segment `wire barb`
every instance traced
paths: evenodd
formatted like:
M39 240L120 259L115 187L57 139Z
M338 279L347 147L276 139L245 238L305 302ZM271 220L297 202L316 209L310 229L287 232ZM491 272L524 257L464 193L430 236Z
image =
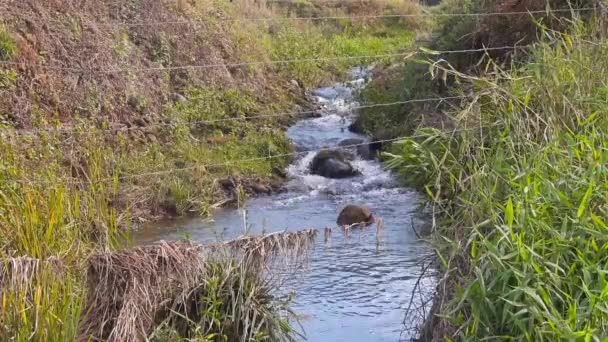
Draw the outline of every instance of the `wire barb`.
M125 180L142 177L157 176L178 172L195 170L196 169L204 169L221 167L230 165L236 163L242 163L266 160L287 157L293 157L303 155L310 153L342 148L342 149L368 145L370 142L346 145L336 145L315 149L311 149L300 151L251 158L230 160L221 163L207 164L198 164L188 167L171 169L135 174L129 174L121 176L109 177L94 181L90 181L90 183L101 183ZM420 134L418 135L401 136L396 138L377 140L373 143L384 143L395 142L407 139L422 138L427 136ZM444 133L452 133L456 132L471 131L498 126L501 124L493 124L495 125L481 126L469 128L464 128L451 130ZM81 183L82 179L72 178L75 183Z

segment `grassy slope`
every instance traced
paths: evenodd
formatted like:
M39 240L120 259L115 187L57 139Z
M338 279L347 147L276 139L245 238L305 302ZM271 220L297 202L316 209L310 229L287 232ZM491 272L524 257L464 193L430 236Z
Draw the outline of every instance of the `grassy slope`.
M437 220L433 232L442 269L447 273L439 285L434 310L423 336L429 340L589 340L602 340L608 327L605 269L608 262L605 251L608 247L605 203L607 174L605 169L608 132L608 101L604 76L608 65L605 23L586 18L586 23L565 21L554 23L567 33L545 31L542 41L529 51L528 56L507 67L491 64L484 77L470 82L474 96L456 110L446 110L445 120L457 128L476 127L481 125L485 128L449 134L436 129L409 127L409 131L423 136L417 139L407 139L391 148L387 165L400 174L405 182L419 187L428 193ZM401 111L411 120L419 120L420 111ZM468 66L466 61L456 60L452 63L460 68ZM428 81L423 96L434 87ZM378 117L391 119L385 113L376 113ZM446 94L445 90L434 90L434 94Z
M97 1L78 8L69 1L42 2L28 1L1 5L0 61L14 63L0 67L0 219L0 256L7 262L21 256L41 260L40 272L22 287L10 287L0 271L0 335L43 340L74 340L86 294L85 281L86 256L99 250L115 250L124 247L125 229L134 219L192 212L208 214L212 205L232 196L241 198L249 182L267 182L289 162L286 157L205 167L235 159L255 158L288 152L291 148L281 128L294 117L200 123L200 121L244 117L291 110L294 102L304 104L301 88L291 86L292 78L309 87L342 74L350 64L336 61L276 65L141 72L140 68L271 60L383 54L399 51L412 45L413 33L399 22L379 25L369 22L332 21L317 25L306 22L225 21L218 18L286 15L287 9L271 9L258 5L235 5L224 1L166 2L136 0L127 2ZM330 8L303 1L303 7L318 14L365 13L417 10L415 6L400 8L389 2L373 1L365 8ZM117 22L147 22L193 20L193 25L120 26ZM244 186L227 192L217 181L231 175L244 181ZM76 67L94 71L82 73L59 69L47 69L43 66ZM4 265L14 277L27 270ZM57 273L51 261L60 258L63 272ZM292 15L302 16L303 9L290 9ZM153 173L144 177L127 177L138 173ZM122 72L108 74L99 71L118 69ZM153 174L177 168L184 171Z
M426 55L421 54L403 63L388 66L386 70L379 69L373 81L361 94L362 101L370 103L401 101L424 98L437 98L461 95L470 91L454 84L456 79L446 74L432 75L430 65L439 59L449 62L450 66L464 73L473 74L483 73L489 57L507 64L516 55L508 49L483 53L479 52L437 55L430 54ZM570 17L570 13L562 12L555 15L536 14L531 17L527 14L483 17L437 16L432 24L433 30L432 38L423 44L429 49L439 51L478 49L485 47L519 46L528 44L535 41L544 34L540 28L562 30L567 24L555 17ZM440 102L427 102L384 107L363 109L354 128L384 139L410 134L418 127L452 127L452 120L445 113L462 104L457 100L447 100ZM466 13L543 11L549 8L566 9L570 8L593 7L593 1L583 0L569 2L565 0L523 1L485 1L445 0L440 5L427 9L432 13Z
M385 54L409 47L414 36L399 23L384 25L330 21L315 25L305 22L281 21L275 22L199 20L204 17L256 17L286 14L281 9L274 13L265 8L236 6L226 3L158 7L156 2L141 1L122 6L100 3L83 8L74 8L67 4L36 5L41 22L28 23L20 20L33 10L24 3L10 10L1 29L5 61L25 64L3 67L0 110L9 134L19 133L19 128L45 129L56 127L69 131L58 133L47 132L2 140L2 148L13 153L14 158L5 160L2 166L11 172L8 179L37 182L64 183L69 177L86 178L91 181L125 175L184 168L197 169L167 175L122 181L111 203L121 211L129 208L133 216L143 217L194 212L206 214L210 205L232 195L216 185L214 180L231 175L242 175L248 181L264 180L284 167L287 159L238 163L211 169L193 166L222 163L229 159L245 159L289 152L287 140L279 129L293 117L228 121L206 124L197 121L221 120L291 111L291 104L304 101L302 90L288 82L293 78L309 87L341 74L351 64L367 60L333 61L218 68L142 72L140 68L232 63L246 61L263 61ZM72 71L45 69L31 65L72 67L90 59L95 55L93 72L80 79ZM196 24L184 25L122 26L111 23L126 21L173 21L196 20ZM328 13L320 6L315 15L345 14L339 6ZM390 9L386 3L368 6L382 12ZM50 13L60 9L66 12L62 17L52 19ZM42 77L45 81L33 88L28 87ZM118 70L125 72L105 74L100 70Z

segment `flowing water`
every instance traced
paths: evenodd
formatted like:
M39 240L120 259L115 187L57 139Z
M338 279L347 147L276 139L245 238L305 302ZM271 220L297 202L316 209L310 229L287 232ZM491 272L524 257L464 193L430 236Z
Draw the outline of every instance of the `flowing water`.
M321 229L307 267L294 279L286 281L283 290L297 293L293 310L304 317L301 321L308 341L399 341L406 308L410 302L412 290L422 271L419 261L430 252L428 246L418 240L411 226L418 219L414 212L419 199L417 193L398 186L391 174L382 168L378 161L358 159L353 162L362 175L346 179L329 179L309 173L308 166L315 154L311 152L295 161L288 169L289 180L286 192L248 200L245 209L222 209L214 213L213 220L187 219L157 224L135 233L134 240L142 243L187 237L199 241L206 241L233 238L243 234L245 221L249 233L256 233L313 228ZM321 117L301 120L288 129L288 135L300 151L335 146L346 138L368 139L347 130L354 114L351 108L358 105L353 95L355 90L365 84L366 69L354 69L351 73L351 81L325 88L316 89L312 93L323 108ZM365 204L384 221L384 228L377 232L375 226L353 231L348 237L336 228L328 242L323 239L323 227L336 227L337 215L343 206L350 203Z

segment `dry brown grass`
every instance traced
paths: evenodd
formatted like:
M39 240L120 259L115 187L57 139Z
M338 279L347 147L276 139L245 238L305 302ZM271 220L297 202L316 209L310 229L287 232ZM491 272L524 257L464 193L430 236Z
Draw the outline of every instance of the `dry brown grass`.
M269 258L278 254L296 257L300 256L308 251L311 243L317 235L318 231L314 229L308 229L294 232L279 232L261 236L245 236L226 242L225 245L231 248L239 250L246 254L256 258L260 258L267 261Z
M165 242L124 251L100 253L90 257L88 261L87 281L88 293L80 330L79 341L96 340L111 341L142 340L151 334L157 326L164 322L180 327L181 333L188 335L188 325L197 324L211 330L212 324L198 323L206 318L200 316L201 306L200 300L209 290L209 282L219 274L221 283L228 288L238 287L229 301L239 304L238 314L253 320L275 315L268 307L272 300L270 293L272 286L263 272L272 256L282 255L291 258L303 255L316 235L316 230L276 233L263 236L245 236L220 244L204 245L187 242ZM230 324L231 334L252 334L255 326L235 324ZM251 308L247 302L237 303L242 298L237 293L246 293L259 299ZM243 278L248 278L251 284L241 289ZM251 312L262 310L266 314L257 316Z
M143 340L153 329L159 315L166 305L176 298L186 296L185 291L193 286L205 267L201 258L202 246L189 243L171 242L164 242L158 245L139 247L132 250L112 253L101 253L90 257L87 274L88 293L79 341L86 341L90 339L108 341Z
M56 274L60 274L64 271L62 262L58 258L52 257L44 261L35 258L27 257L10 257L2 260L0 264L0 299L4 289L25 289L29 288L44 267L50 267Z
M243 236L228 242L206 245L187 242L167 242L115 252L99 252L88 257L86 264L68 264L62 259L53 257L46 260L24 257L5 258L0 265L0 298L11 302L26 301L32 305L37 303L41 285L50 282L59 285L63 276L68 283L83 265L86 269L85 298L78 328L78 341L133 341L147 339L163 327L173 329L183 336L219 334L232 341L262 333L271 336L273 340L290 340L295 332L283 322L280 313L284 311L294 318L286 308L276 302L273 294L280 280L270 270L269 263L278 259L273 256L283 256L282 260L302 260L316 235L316 229L296 232L282 232L259 236ZM17 322L21 316L17 309L0 308L0 323ZM32 315L41 309L37 305ZM218 315L227 318L216 321Z
M266 95L273 84L270 78L261 76L261 71L248 68L213 68L181 70L168 72L140 70L144 68L185 65L225 64L241 61L248 56L264 53L244 35L235 40L234 33L250 23L235 23L216 19L231 16L268 16L263 6L252 5L235 7L240 13L228 13L213 1L204 2L143 0L139 1L119 1L105 0L82 3L65 0L43 1L25 0L0 3L1 20L17 47L17 51L9 61L19 65L1 66L0 70L12 70L18 74L15 86L1 90L0 111L19 127L29 127L56 120L69 124L74 117L105 119L113 122L130 123L139 117L157 121L164 104L169 103L172 93L181 93L186 86L198 86L221 85L227 88L244 85ZM161 23L131 27L120 25L121 22L136 23ZM191 21L187 24L161 24L162 22ZM248 27L244 32L254 32Z

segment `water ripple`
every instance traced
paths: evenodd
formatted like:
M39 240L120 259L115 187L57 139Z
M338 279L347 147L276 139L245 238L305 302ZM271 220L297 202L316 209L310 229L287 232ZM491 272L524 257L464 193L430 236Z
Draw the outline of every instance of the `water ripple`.
M339 209L348 203L365 203L377 217L384 219L384 229L377 232L375 227L353 230L348 237L339 229L335 229L327 243L321 238L316 241L308 266L294 274L278 268L275 273L286 277L282 291L286 294L294 290L297 294L294 309L297 313L306 317L302 322L309 341L398 341L405 308L410 300L410 293L420 274L420 258L429 252L428 247L418 241L410 227L418 196L412 191L398 187L392 176L377 161L355 160L353 165L363 173L360 177L342 180L329 179L309 174L308 166L315 154L311 152L294 162L287 171L291 179L287 185L288 192L249 200L246 211L225 209L216 212L212 221L193 220L177 221L144 231L134 237L142 242L182 237L186 233L193 239L203 241L233 238L243 233L243 215L247 215L247 220L251 234L287 229L292 230L313 227L320 228L334 226ZM349 132L346 128L352 119L350 109L355 103L352 98L352 89L363 85L364 68L352 71L358 79L349 84L319 89L315 93L324 107L324 116L300 121L287 131L300 150L320 148L334 144L344 139L361 136Z

